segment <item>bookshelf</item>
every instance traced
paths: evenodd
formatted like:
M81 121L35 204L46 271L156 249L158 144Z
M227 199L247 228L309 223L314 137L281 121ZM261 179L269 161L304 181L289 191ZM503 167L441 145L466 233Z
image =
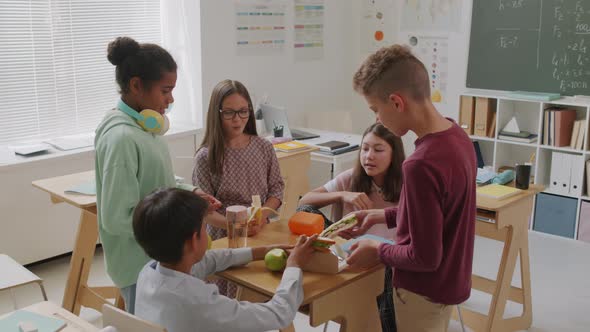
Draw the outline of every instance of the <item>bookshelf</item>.
M535 157L531 171L532 183L544 186L546 193L577 200L575 215L576 213L574 239L578 239L578 231L580 223L580 212L582 203L590 204L590 194L586 185L586 170L584 166L587 160L590 160L589 136L590 102L577 100L571 97L565 97L561 99L548 102L527 100L516 98L508 93L495 91L491 92L485 91L467 91L460 96L489 98L495 100L495 130L485 137L470 135L471 140L478 141L485 165L490 166L496 171L503 166L512 167L517 163L528 162L530 157L534 152ZM560 106L576 110L576 120L586 120L583 149L576 149L569 147L556 147L543 144L543 133L544 113L546 109ZM553 153L563 153L576 156L584 156L575 162L584 163L576 169L582 171L582 190L580 194L558 193L550 188L550 179ZM520 130L539 135L536 142L528 143L510 141L497 138L499 133L513 117L517 120ZM532 220L534 219L536 206L533 206ZM531 220L530 229L532 230L534 226Z

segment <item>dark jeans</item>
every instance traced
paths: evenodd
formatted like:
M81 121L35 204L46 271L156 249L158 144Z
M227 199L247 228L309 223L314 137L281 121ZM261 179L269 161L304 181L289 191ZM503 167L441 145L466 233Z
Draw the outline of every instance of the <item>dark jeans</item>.
M395 314L393 300L393 291L392 280L393 272L390 266L386 266L385 270L384 287L383 293L376 298L383 332L397 332L395 317ZM333 222L328 219L319 209L309 205L302 205L297 208L297 211L302 211L321 215L324 218L326 227L330 226Z

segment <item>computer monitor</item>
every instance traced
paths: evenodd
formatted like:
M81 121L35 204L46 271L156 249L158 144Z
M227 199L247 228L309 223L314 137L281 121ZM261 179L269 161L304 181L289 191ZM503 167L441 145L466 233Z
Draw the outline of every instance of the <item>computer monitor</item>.
M305 132L298 130L292 130L289 125L287 114L285 108L281 107L274 106L269 104L262 104L261 107L262 114L265 125L266 131L272 133L275 126L283 126L283 137L290 137L297 140L309 139L319 137L319 135L314 134Z

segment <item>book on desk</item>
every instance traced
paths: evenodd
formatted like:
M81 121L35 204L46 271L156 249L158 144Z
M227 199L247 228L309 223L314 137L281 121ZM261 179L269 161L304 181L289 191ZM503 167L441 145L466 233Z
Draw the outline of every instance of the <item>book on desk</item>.
M346 153L352 151L354 151L359 149L359 145L357 144L353 144L340 148L335 149L328 151L324 151L320 149L318 152L319 153L328 155L332 156L341 154Z
M327 152L331 152L338 149L350 146L350 144L346 142L332 140L324 143L320 143L316 145L320 150L321 151Z
M306 144L301 143L296 141L288 141L290 142L286 142L274 145L274 149L277 151L289 153L290 152L294 152L304 150L310 147Z
M503 185L495 184L490 184L484 186L478 187L476 191L478 196L479 195L490 198L501 200L512 196L518 194L523 190Z
M25 310L19 310L0 320L0 331L7 332L20 332L19 324L25 322L33 325L38 332L56 332L62 330L66 325L65 321Z

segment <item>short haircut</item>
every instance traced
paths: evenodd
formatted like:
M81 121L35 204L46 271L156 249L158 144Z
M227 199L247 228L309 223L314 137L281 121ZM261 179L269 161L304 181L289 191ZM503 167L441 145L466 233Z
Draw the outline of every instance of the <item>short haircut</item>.
M353 87L357 92L367 96L373 96L385 99L392 93L397 92L403 92L417 101L421 101L430 97L430 85L428 73L423 63L412 54L408 47L396 44L391 46L382 48L368 57L354 75L353 82Z
M133 229L135 238L148 256L160 262L173 264L181 261L185 242L192 237L195 232L200 236L201 227L208 208L208 202L192 192L174 188L158 189L141 200L135 209L133 216Z

